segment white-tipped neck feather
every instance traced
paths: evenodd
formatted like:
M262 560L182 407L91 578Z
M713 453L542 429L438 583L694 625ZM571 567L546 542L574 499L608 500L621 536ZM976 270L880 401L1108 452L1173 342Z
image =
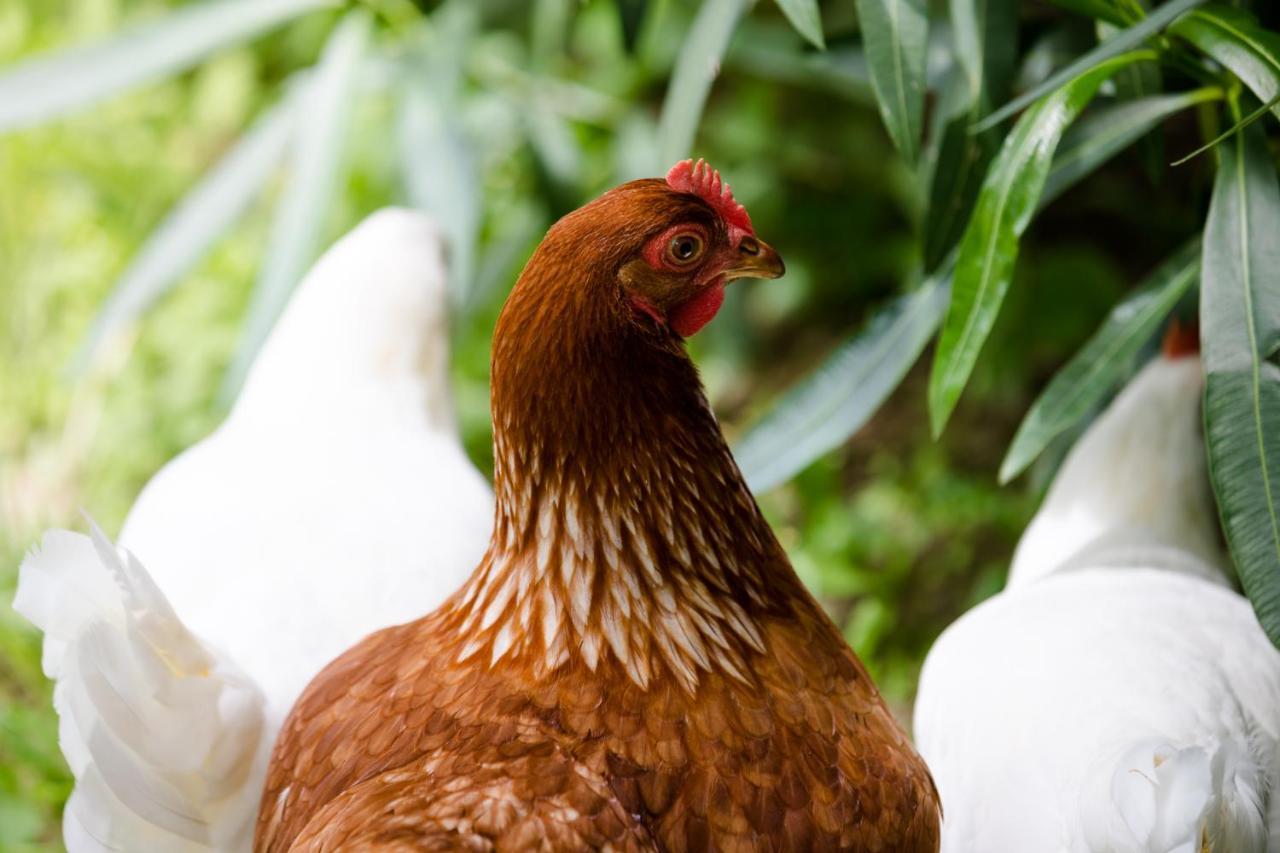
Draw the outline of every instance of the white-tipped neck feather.
M1011 588L1072 567L1099 566L1166 568L1229 585L1228 562L1222 548L1203 444L1200 399L1203 380L1200 359L1192 355L1177 358L1159 357L1143 368L1071 450L1039 511L1018 545L1008 583Z
M300 284L255 361L229 422L268 421L294 423L337 410L422 419L438 428L453 428L453 411L448 379L447 290L441 231L431 219L410 210L389 208L374 213L333 246Z

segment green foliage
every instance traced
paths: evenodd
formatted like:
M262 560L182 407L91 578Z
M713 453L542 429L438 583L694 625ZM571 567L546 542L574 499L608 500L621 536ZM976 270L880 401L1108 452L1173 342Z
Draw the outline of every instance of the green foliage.
M914 162L918 153L923 119L928 21L924 0L857 0L857 7L871 79L886 127L897 148L908 161Z
M1253 16L1242 10L1220 5L1212 5L1182 17L1171 29L1172 34L1188 41L1231 72L1264 102L1270 102L1280 95L1280 35L1261 28ZM1276 115L1280 118L1280 105L1273 105Z
M1204 235L1201 316L1206 385L1204 418L1211 474L1226 533L1242 583L1268 636L1280 647L1280 430L1280 368L1273 362L1280 349L1280 250L1275 238L1280 232L1280 190L1272 157L1258 128L1247 129L1219 148L1220 165Z
M971 372L1011 282L1020 239L1031 220L1050 169L1052 157L1063 132L1094 96L1100 86L1118 70L1146 56L1141 52L1111 57L1041 99L1019 119L988 171L958 252L950 308L943 324L930 385L930 414L934 435L940 434Z
M1054 377L1024 418L1000 468L1000 481L1006 482L1021 473L1056 437L1069 430L1107 395L1133 366L1133 360L1198 277L1200 264L1199 240L1177 253L1152 274L1142 288L1115 307L1095 334Z
M735 447L735 456L753 491L764 492L791 478L812 460L836 447L865 424L904 377L940 324L950 289L949 268L907 295L899 298L873 318L866 329L841 346L811 376L798 383Z
M237 351L223 386L223 400L232 401L257 353L288 300L289 295L321 248L321 229L337 185L360 63L369 37L369 18L360 10L346 14L329 37L316 68L304 80L290 107L295 116L288 155L294 164L274 217L267 255L256 286Z

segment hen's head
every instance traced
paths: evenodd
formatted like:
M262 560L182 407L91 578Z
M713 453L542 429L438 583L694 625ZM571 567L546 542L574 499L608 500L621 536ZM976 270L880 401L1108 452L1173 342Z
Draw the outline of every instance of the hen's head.
M723 303L725 283L738 277L777 278L784 273L783 263L776 251L755 236L747 211L733 199L729 186L705 162L688 160L675 165L664 179L636 180L618 187L560 220L549 232L540 250L555 264L589 265L597 271L589 298L608 300L622 307L638 323L668 330L687 338L708 323Z

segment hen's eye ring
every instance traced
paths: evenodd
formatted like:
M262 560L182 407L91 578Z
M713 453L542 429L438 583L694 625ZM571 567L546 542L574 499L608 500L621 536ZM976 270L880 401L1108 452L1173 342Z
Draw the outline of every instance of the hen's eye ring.
M703 252L703 242L698 235L690 233L683 233L671 238L667 248L667 255L670 261L677 265L687 265L697 260Z

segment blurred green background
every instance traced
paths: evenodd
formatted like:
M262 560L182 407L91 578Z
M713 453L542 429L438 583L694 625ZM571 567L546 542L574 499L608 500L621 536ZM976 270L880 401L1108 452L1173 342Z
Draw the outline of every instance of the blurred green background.
M549 222L654 161L654 137L672 68L698 4L613 2L428 4L380 0L318 11L209 58L193 68L46 123L0 135L0 603L10 601L20 559L47 526L83 528L82 507L114 535L140 488L162 464L216 426L227 410L219 392L237 347L285 178L277 175L211 251L145 314L105 342L85 371L72 370L96 314L149 233L267 107L278 101L292 74L314 63L341 17L355 7L367 8L370 44L389 51L421 42L433 58L455 51L403 85L447 93L434 100L435 117L470 143L479 204L475 261L453 329L456 389L466 445L481 468L490 468L487 381L489 332L507 288ZM1007 488L996 485L998 463L1033 396L1129 288L1199 226L1207 200L1208 157L1152 179L1138 150L1130 150L1064 196L1035 222L1024 241L1016 281L952 425L938 443L930 438L925 402L927 357L851 441L760 498L802 576L823 600L905 719L922 656L943 626L1001 586L1009 557L1054 457ZM827 52L808 47L773 3L760 2L737 28L697 129L693 151L725 172L762 235L786 255L785 280L736 284L721 316L692 345L715 404L731 439L909 281L918 257L923 185L890 144L874 102L850 3L823 3ZM35 632L5 606L0 609L0 850L57 849L59 808L69 789ZM348 110L345 162L321 223L323 246L380 205L412 203L393 133L395 97L372 66ZM182 5L160 0L0 0L0 69L35 54L93 41ZM1093 38L1092 23L1033 2L1023 11L1022 45L1050 70ZM1199 140L1196 115L1188 112L1159 130L1168 149L1189 150ZM466 200L436 197L429 202L439 211Z

